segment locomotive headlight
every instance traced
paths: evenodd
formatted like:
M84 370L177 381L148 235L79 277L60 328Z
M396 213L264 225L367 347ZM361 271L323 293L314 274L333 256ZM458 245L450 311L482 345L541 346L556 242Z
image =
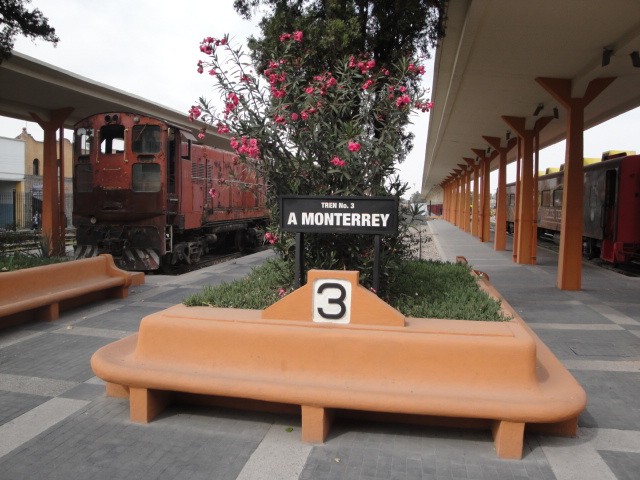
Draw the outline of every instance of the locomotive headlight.
M93 215L90 219L90 223L93 225L95 225L97 222L97 218L94 216Z

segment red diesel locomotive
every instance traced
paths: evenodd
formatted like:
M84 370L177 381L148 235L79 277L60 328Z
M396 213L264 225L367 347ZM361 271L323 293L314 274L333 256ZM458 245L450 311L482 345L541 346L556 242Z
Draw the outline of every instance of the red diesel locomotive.
M640 155L615 154L610 156L605 152L600 162L584 166L583 248L583 253L590 258L600 257L604 262L615 264L624 264L640 258ZM538 183L538 237L550 238L559 243L563 194L563 171L539 176ZM507 232L513 232L514 226L515 194L515 183L507 184Z
M247 166L238 161L233 153L199 144L190 132L159 119L140 114L119 112L96 114L75 124L74 165L73 223L76 228L75 258L82 258L110 252L119 267L127 270L150 271L164 267L195 263L205 254L224 244L234 243L240 250L251 250L259 245L262 230L268 222L268 211L265 206L265 183Z

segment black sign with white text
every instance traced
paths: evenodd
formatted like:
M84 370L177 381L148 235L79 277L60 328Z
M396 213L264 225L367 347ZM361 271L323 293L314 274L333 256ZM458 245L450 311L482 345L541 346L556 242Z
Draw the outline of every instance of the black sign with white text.
M334 233L384 235L396 235L398 230L398 210L399 202L397 197L357 197L335 196L281 196L280 201L280 225L282 230L291 232L312 233Z

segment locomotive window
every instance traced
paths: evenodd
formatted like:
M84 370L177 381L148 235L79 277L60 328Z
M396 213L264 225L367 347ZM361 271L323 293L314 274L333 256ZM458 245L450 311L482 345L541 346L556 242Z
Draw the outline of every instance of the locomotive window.
M542 191L541 200L541 205L544 206L551 206L551 191L549 190L544 190Z
M157 125L135 125L132 130L132 152L144 154L159 153L161 148L161 127Z
M79 128L76 132L75 140L74 145L76 157L77 156L87 155L91 153L91 149L93 137L93 129L89 128Z
M556 207L560 207L562 206L562 202L563 190L564 189L560 188L553 191L553 206Z
M124 152L124 126L115 124L101 126L100 133L100 145L101 153L106 154L112 154Z
M156 192L160 191L161 185L161 178L160 165L156 163L137 163L132 166L132 190L138 192Z
M82 193L92 192L93 175L92 170L92 166L89 164L78 164L75 168L75 188L77 192Z

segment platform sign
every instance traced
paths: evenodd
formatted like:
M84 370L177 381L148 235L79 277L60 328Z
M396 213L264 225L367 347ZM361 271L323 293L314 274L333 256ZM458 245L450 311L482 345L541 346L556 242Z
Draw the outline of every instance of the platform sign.
M398 235L398 219L399 197L334 196L280 196L280 228L284 231L296 233L295 265L294 287L298 288L303 284L304 270L304 237L305 233L324 234L368 234L374 236L374 260L372 285L375 291L379 291L381 235Z
M388 235L396 235L398 231L398 197L317 196L281 196L280 201L280 225L282 230L300 233L332 233L355 234Z
M350 323L351 311L352 285L350 281L339 279L323 278L314 281L313 287L312 310L313 308L312 318L313 322L322 323L346 324Z

